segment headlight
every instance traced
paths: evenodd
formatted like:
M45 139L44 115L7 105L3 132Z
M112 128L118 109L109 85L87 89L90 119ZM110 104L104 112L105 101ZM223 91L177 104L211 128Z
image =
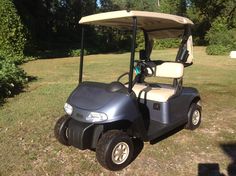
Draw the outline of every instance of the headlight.
M91 112L86 118L87 121L95 122L99 122L107 120L108 118L106 114L97 112Z
M69 115L72 115L73 109L73 108L70 104L66 103L65 102L64 108L65 112Z

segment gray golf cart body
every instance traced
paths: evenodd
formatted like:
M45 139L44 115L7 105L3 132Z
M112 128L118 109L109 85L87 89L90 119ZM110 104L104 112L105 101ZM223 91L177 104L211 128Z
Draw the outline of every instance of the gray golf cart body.
M189 109L192 103L200 104L200 96L198 92L195 88L183 87L182 83L184 72L184 67L191 65L193 58L191 28L193 24L189 19L173 15L158 13L135 11L117 11L93 15L84 17L80 20L80 24L87 25L99 25L120 28L130 29L133 33L133 38L131 50L129 77L129 83L125 85L118 82L113 82L109 84L94 82L82 82L83 66L83 43L84 33L82 37L82 52L80 60L80 83L68 98L67 105L72 108L71 117L68 126L68 140L69 144L80 149L95 149L98 141L102 134L110 130L116 129L125 131L130 136L141 139L143 141L152 141L178 127L183 126L188 122L188 115ZM145 38L145 51L142 59L153 69L153 76L159 78L168 78L173 79L173 83L169 84L154 83L150 84L143 81L138 81L133 85L133 76L135 52L135 47L136 29L143 30ZM182 41L175 61L156 61L150 59L152 47L153 39L178 37L182 35Z

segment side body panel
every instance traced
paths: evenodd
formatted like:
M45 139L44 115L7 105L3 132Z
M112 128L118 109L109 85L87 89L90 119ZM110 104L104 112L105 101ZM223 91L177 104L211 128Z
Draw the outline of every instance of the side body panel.
M165 133L187 123L188 117L188 111L190 106L192 102L196 100L200 100L200 98L199 94L197 90L193 88L183 88L179 96L174 96L171 98L166 102L158 102L147 100L143 100L141 99L139 103L140 105L141 112L146 125L147 133L145 140L148 141L152 140L155 138L159 137Z

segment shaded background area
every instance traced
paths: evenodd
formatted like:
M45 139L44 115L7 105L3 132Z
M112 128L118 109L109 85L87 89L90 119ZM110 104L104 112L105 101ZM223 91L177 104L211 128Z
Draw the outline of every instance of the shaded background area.
M39 55L39 57L47 58L54 57L73 56L73 50L81 49L80 48L81 26L79 24L80 17L103 11L101 4L99 6L96 0L47 0L49 1L39 0L34 1L28 0L15 0L14 3L18 12L27 31L27 43L25 49L25 54L31 56L35 56ZM120 42L120 40L126 41L129 37L121 33L114 33L112 29L95 29L91 27L86 27L86 49L91 53L95 53L100 50L109 52L118 50L121 45L124 49L128 42ZM79 55L79 51L74 53L75 55ZM112 6L109 10L113 9ZM115 9L119 9L117 6Z
M204 45L208 44L207 33L217 18L225 18L226 24L222 23L229 29L236 27L236 6L234 0L219 0L215 1L191 0L157 0L146 1L144 0L124 0L120 1L116 0L49 0L37 0L33 1L29 0L13 0L14 3L24 25L27 31L27 43L25 51L28 55L43 54L41 51L45 51L49 54L49 50L55 50L53 53L59 56L65 54L70 55L70 50L76 49L80 49L80 26L78 22L82 16L108 11L124 9L131 10L142 10L174 14L188 17L193 20L195 24L194 33L195 45ZM121 47L129 51L129 36L125 33L120 33L112 29L88 28L86 33L88 37L86 39L87 47L90 52L95 53L99 51L107 52L118 51ZM142 40L138 40L142 44ZM124 42L120 42L121 39Z

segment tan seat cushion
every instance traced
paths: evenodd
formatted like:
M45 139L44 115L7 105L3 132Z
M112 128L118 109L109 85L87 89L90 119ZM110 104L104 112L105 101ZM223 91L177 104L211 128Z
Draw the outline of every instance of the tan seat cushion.
M133 90L138 98L150 100L155 101L162 102L166 102L171 96L175 94L175 89L170 86L171 87L151 87L144 84L135 84L133 88Z

